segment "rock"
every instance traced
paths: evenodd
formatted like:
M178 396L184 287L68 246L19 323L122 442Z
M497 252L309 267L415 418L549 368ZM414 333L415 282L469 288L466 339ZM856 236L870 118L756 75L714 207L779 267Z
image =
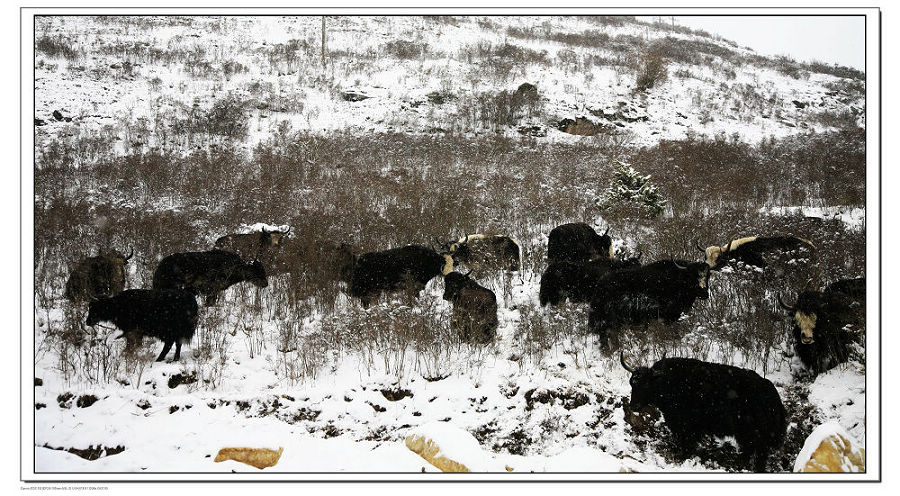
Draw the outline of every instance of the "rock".
M428 462L443 472L452 472L457 473L471 471L465 465L442 455L440 447L431 439L424 436L416 435L411 435L406 437L405 442L407 448L420 456Z
M276 465L283 451L283 446L276 451L264 448L224 448L220 449L213 462L220 462L228 460L232 460L253 466L259 469L262 469Z
M835 421L831 421L816 428L808 437L794 465L794 472L862 472L866 471L865 460L865 451L854 438Z
M518 133L526 136L537 137L546 137L547 133L546 129L542 126L536 125L530 126L521 126L517 129Z
M34 380L34 385L35 387L39 386L43 386L43 381L41 378L35 377Z
M59 121L63 120L64 117L62 113L58 110L54 110L52 114L53 118Z
M807 105L806 103L798 101L799 100L792 100L792 102L795 106L798 109L802 109L806 107Z
M591 121L584 117L579 117L574 120L567 118L560 121L557 125L558 129L569 134L584 136L593 136L604 131L604 127Z
M364 94L350 91L342 92L341 96L345 101L352 102L358 102L370 98L370 97Z
M518 97L524 100L529 101L533 101L539 98L537 87L535 85L526 82L521 84L516 90L514 94Z
M43 120L38 118L34 118L34 125L37 126L42 126L46 125L46 122Z

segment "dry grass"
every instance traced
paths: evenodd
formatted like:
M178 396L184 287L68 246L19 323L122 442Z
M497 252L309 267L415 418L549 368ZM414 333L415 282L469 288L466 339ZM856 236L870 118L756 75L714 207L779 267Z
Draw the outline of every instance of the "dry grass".
M546 267L543 237L556 224L598 216L594 200L610 179L613 159L625 159L650 174L671 206L668 213L652 220L633 209L613 209L603 214L615 238L625 238L649 260L672 257L699 259L692 243L722 243L732 234L788 234L815 240L825 278L831 280L864 274L864 236L850 235L840 221L760 214L755 208L776 204L863 206L864 198L862 134L847 132L749 146L735 140L686 140L638 150L608 146L601 141L573 145L522 143L505 138L415 137L404 135L354 136L350 135L312 136L285 130L248 154L222 147L180 156L165 152L135 154L118 159L94 153L94 141L72 142L37 161L35 232L36 306L56 307L71 263L103 246L136 250L129 271L130 287L148 287L158 260L173 252L210 249L213 240L243 224L260 221L291 224L294 235L284 248L293 271L262 289L236 287L225 302L205 313L192 349L202 387L216 387L234 334L241 333L251 355L277 349L276 373L296 382L314 377L333 360L329 353L356 354L364 364L402 375L412 370L441 376L447 354L464 346L448 327L448 304L424 297L363 310L345 297L324 247L348 241L360 252L413 243L429 244L470 232L497 232L515 237L523 246L523 272L536 278ZM786 338L785 321L773 305L776 291L796 291L807 276L799 275L793 280L760 278L751 274L713 275L712 296L678 325L627 329L617 337L622 348L644 353L674 353L767 366ZM134 361L116 365L121 350L85 333L82 314L72 311L43 338L60 358L60 369L96 382L137 374ZM522 307L513 338L523 360L537 363L554 343L566 342L573 353L589 356L594 345L585 330L584 309L545 312L538 308ZM502 301L509 301L510 280L488 280ZM64 167L66 154L80 157L81 167Z

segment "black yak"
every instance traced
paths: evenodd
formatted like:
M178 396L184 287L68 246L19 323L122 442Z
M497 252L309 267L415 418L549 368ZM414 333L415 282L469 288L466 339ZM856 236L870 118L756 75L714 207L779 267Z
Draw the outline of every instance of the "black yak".
M247 280L262 289L268 285L266 272L261 262L257 261L247 262L235 253L219 250L179 253L167 256L159 264L153 276L153 289L180 289L205 297L206 306L214 305L219 293L233 285Z
M498 324L496 293L480 285L466 274L464 275L457 272L451 272L444 277L445 287L443 299L452 302L453 306L451 320L451 328L457 331L463 340L482 344L489 343L495 337Z
M124 291L113 297L100 299L90 303L86 324L92 327L100 322L110 322L122 330L130 345L145 335L161 340L164 346L156 361L164 360L170 349L175 344L174 361L179 360L182 342L188 342L192 338L198 322L198 307L194 295L180 290L159 290L134 289Z
M563 261L582 262L599 258L613 258L612 242L608 234L609 229L602 235L598 235L590 226L584 223L569 223L555 227L548 235L548 259L550 263Z
M705 262L693 262L682 260L661 260L647 265L625 268L607 273L597 281L589 312L589 327L591 331L600 335L602 346L608 346L608 331L617 329L625 325L646 323L659 319L668 324L674 323L691 308L697 298L707 299L710 268Z
M792 315L794 322L792 333L795 350L801 362L814 374L822 373L849 359L853 344L859 340L859 333L865 331L865 278L852 280L838 281L822 291L804 291L800 293L794 305L788 305L779 297L779 303Z
M520 270L520 247L517 241L507 236L488 234L473 234L462 237L457 242L445 244L455 263L461 263L473 267L479 267L512 271Z
M89 257L81 260L74 266L66 283L64 297L73 302L94 300L101 297L108 297L116 295L125 289L126 281L125 265L134 253L133 248L129 255L125 256L113 250L101 250L96 257Z
M589 303L595 292L597 284L602 276L611 271L640 265L640 254L636 257L625 259L611 259L601 258L585 262L574 262L564 261L551 263L543 273L540 282L539 301L542 306L551 305L558 305L568 299L574 303Z
M790 236L784 236L764 237L753 236L733 240L722 246L710 246L704 250L697 242L696 248L705 253L707 264L714 270L718 270L733 261L739 261L749 265L764 268L768 265L763 257L764 253L793 251L802 249L815 250L815 246L809 241L801 238Z
M364 253L357 258L352 274L350 285L350 295L360 298L363 307L368 307L372 299L384 291L390 292L404 290L412 297L421 292L429 281L436 276L450 273L453 269L453 260L449 254L441 254L429 247L417 245L408 246L381 251Z
M748 464L757 472L764 472L768 456L782 444L786 431L786 413L778 392L772 383L751 370L687 358L663 358L650 367L630 368L620 354L621 364L632 374L630 381L632 392L630 404L636 410L649 404L659 409L680 450L686 456L692 452L703 435L734 436Z

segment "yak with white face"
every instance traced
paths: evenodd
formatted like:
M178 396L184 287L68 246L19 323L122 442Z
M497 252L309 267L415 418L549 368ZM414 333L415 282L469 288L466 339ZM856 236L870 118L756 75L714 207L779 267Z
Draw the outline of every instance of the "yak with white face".
M784 309L788 311L794 322L792 333L796 352L802 363L814 374L822 373L849 359L853 344L860 339L859 333L864 330L865 306L865 278L835 282L823 291L802 291L794 305L788 305L779 298L779 302Z
M816 248L810 241L792 236L786 236L764 237L752 236L733 240L722 246L710 246L704 250L697 243L696 248L705 253L707 264L714 270L718 270L733 261L739 261L752 266L763 268L767 266L763 253L784 252L803 249L812 251Z
M521 251L518 242L512 238L504 235L486 234L474 234L465 236L453 243L444 244L456 264L464 264L470 267L514 271L519 271Z
M364 253L358 257L353 268L349 290L351 296L358 297L364 307L368 307L373 299L383 292L406 291L411 298L419 294L433 277L452 273L454 265L452 257L448 254L439 252L429 247L418 245L410 245L382 251Z

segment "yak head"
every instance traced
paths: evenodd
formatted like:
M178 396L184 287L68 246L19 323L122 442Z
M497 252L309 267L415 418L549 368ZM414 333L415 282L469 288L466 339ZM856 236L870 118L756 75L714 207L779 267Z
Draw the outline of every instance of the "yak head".
M658 395L658 388L657 383L662 376L660 372L648 367L633 367L628 365L624 359L623 351L620 355L620 362L625 369L632 374L629 382L632 389L632 394L630 402L631 408L637 410L649 405L654 405Z
M457 241L445 242L441 242L435 239L431 248L444 258L444 263L441 269L441 273L444 277L453 272L455 263L468 261L469 252L467 244L469 236L465 236Z
M695 262L684 265L680 265L678 261L674 261L675 266L680 270L685 272L685 277L697 283L691 286L696 296L701 299L708 299L709 295L709 279L711 272L711 268L706 262Z
M443 296L443 300L451 301L458 296L462 289L472 286L475 282L468 276L472 273L471 269L467 274L461 274L458 272L452 271L444 275L445 290Z
M599 251L598 256L605 252L610 260L614 259L614 252L612 244L612 238L608 235L609 229L608 225L605 232L597 237L597 244Z
M96 259L102 261L108 268L112 283L120 283L124 287L117 289L121 292L124 288L125 274L125 266L129 260L133 257L134 251L132 246L129 255L126 256L115 250L100 250Z
M262 262L258 260L254 260L254 261L246 263L243 268L243 279L250 282L260 288L264 288L268 286L267 275Z
M284 231L277 230L273 231L269 231L263 228L260 233L260 246L261 248L270 246L274 247L279 245L284 237L290 232L290 227L288 230Z
M733 237L728 244L721 246L712 245L704 249L699 245L699 238L695 243L696 248L705 254L706 263L711 268L716 269L722 266L721 265L718 259L723 254L728 253L736 249L742 245L749 242L755 241L757 238L755 235L750 237L739 238Z
M472 256L472 252L469 244L470 242L484 239L490 236L485 234L474 234L463 236L457 240L439 244L441 248L439 251L442 255L450 255L455 263L466 263L470 262Z
M114 305L112 302L112 298L101 298L91 302L90 301L88 315L86 321L86 325L90 326L94 326L103 321L110 321L114 316Z
M815 291L805 291L799 295L797 302L792 306L787 304L782 300L780 294L778 297L779 304L793 316L795 326L800 330L800 342L807 345L815 343L815 330L820 311L820 295L822 294Z

